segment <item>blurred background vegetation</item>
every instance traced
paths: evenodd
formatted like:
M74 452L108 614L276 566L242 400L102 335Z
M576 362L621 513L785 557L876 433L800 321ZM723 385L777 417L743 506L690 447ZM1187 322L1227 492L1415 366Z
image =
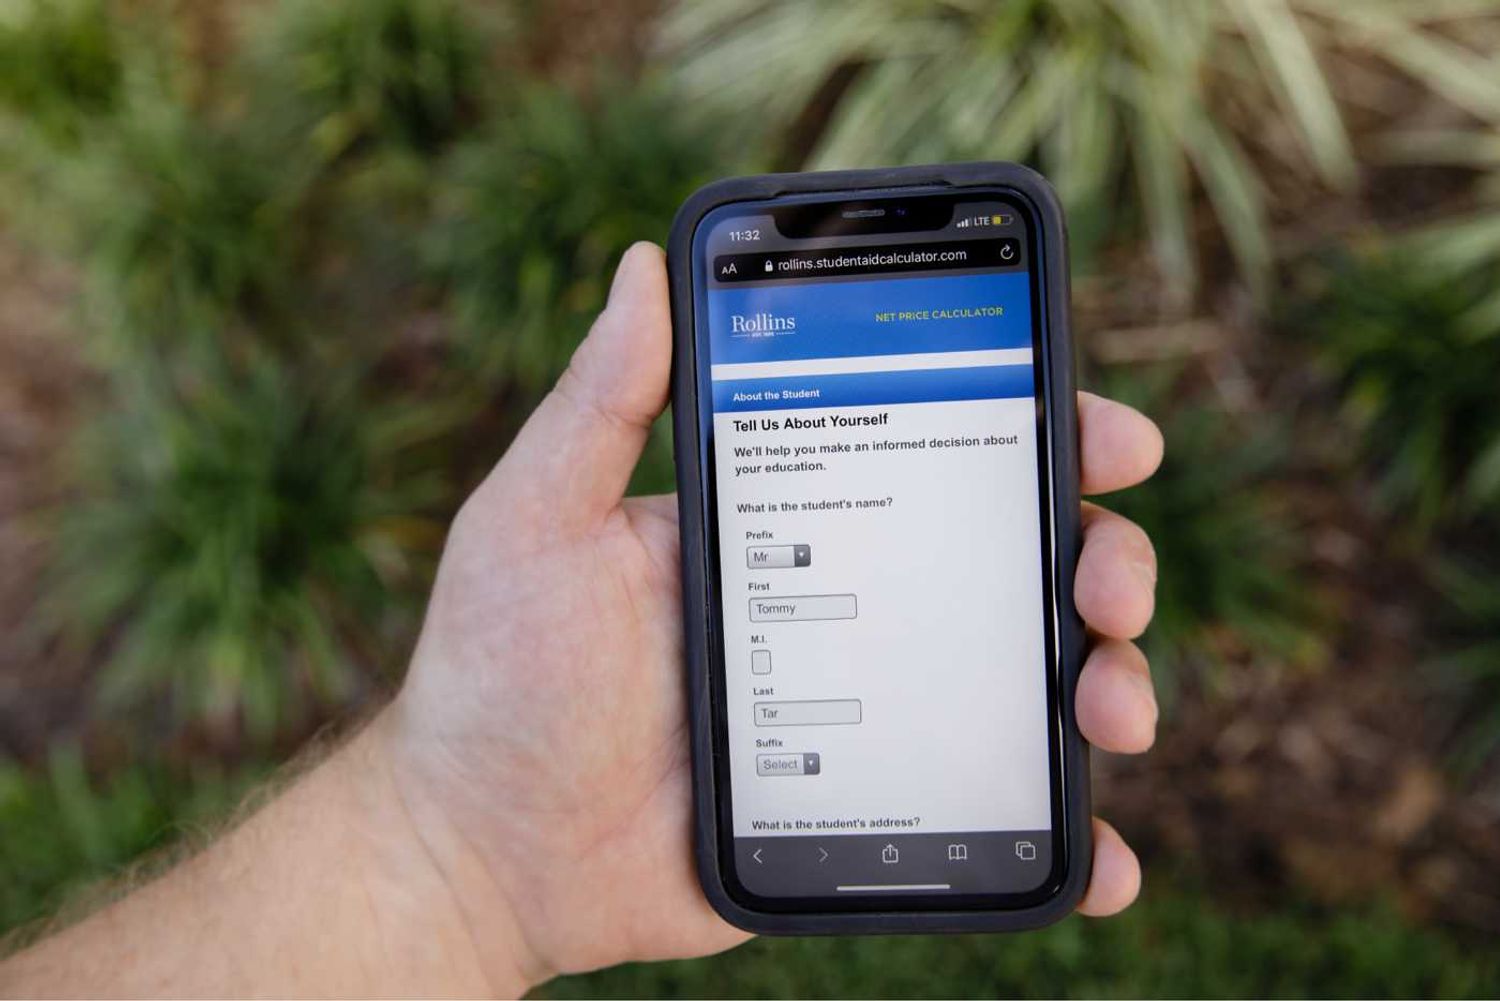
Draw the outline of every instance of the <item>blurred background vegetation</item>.
M317 729L392 690L410 648L447 519L554 377L600 304L616 257L635 238L663 239L674 208L699 182L734 172L979 158L1027 160L1053 177L1070 209L1083 382L1138 404L1166 427L1170 453L1158 478L1108 501L1152 530L1162 561L1158 621L1146 638L1168 706L1157 751L1143 760L1098 759L1099 804L1141 848L1148 876L1142 904L1123 917L1013 938L763 941L711 960L614 970L549 984L544 995L1492 995L1500 987L1500 389L1500 0L947 0L466 2L462 0L0 0L0 926L16 929L221 817ZM662 429L636 476L639 490L671 489L670 449Z

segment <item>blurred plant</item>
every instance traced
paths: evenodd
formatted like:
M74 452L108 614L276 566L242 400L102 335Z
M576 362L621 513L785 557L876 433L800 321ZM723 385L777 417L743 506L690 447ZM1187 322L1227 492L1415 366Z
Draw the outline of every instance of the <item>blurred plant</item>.
M1469 212L1418 228L1398 241L1398 251L1421 263L1422 270L1434 278L1443 278L1459 285L1471 283L1476 275L1491 276L1500 275L1500 151L1496 152L1493 174L1482 179L1476 190L1478 205ZM1484 294L1476 295L1461 319L1464 325L1476 329L1500 330L1500 283L1491 282ZM1500 150L1500 126L1492 140Z
M202 364L227 325L260 342L300 328L294 320L326 289L316 282L338 270L320 266L352 248L330 246L328 216L342 208L344 177L324 170L335 157L362 183L372 174L369 156L351 164L355 154L436 153L476 120L483 109L486 45L494 19L455 1L382 0L350 5L286 0L266 11L255 58L237 59L233 66L248 98L222 107L202 104L172 85L173 72L134 77L106 127L93 130L88 144L67 154L52 154L41 186L52 200L46 217L51 228L67 230L91 280L94 327L107 334L105 363L116 370L164 362L179 370ZM126 48L125 31L98 5L98 45L112 52ZM385 168L404 185L408 209L430 175L415 179ZM394 242L411 259L421 219L405 220L407 240ZM389 205L362 204L352 217L390 216ZM87 0L66 0L82 11Z
M1361 435L1363 453L1375 467L1377 503L1386 510L1412 514L1419 533L1500 501L1500 322L1490 323L1480 307L1500 283L1500 266L1457 274L1438 271L1404 253L1390 256L1378 253L1330 258L1317 272L1303 268L1302 302L1290 310L1292 324L1302 338L1313 338L1323 361L1339 381L1346 411Z
M186 770L155 764L132 764L101 782L92 781L77 746L61 743L51 751L45 768L37 773L8 762L0 762L0 876L0 929L9 930L52 912L75 891L95 881L113 876L142 854L162 848L198 824L222 818L269 768L258 764L239 765L231 773L201 760Z
M1100 391L1142 409L1161 422L1167 446L1162 468L1145 485L1100 499L1104 505L1134 520L1151 535L1159 563L1156 615L1142 642L1152 660L1153 671L1169 701L1192 675L1212 685L1218 666L1248 651L1297 663L1313 662L1323 651L1313 627L1317 609L1300 566L1306 547L1291 516L1278 498L1272 477L1283 468L1287 450L1287 430L1273 426L1248 431L1220 404L1199 394L1168 404L1179 393L1182 376L1169 370L1121 372L1106 371Z
M810 143L809 165L845 167L886 163L998 158L1035 162L1052 178L1078 227L1099 232L1127 182L1161 271L1187 295L1195 278L1193 197L1200 184L1245 279L1264 293L1272 257L1264 191L1271 178L1285 175L1345 190L1357 180L1355 156L1323 65L1333 50L1345 49L1376 58L1451 98L1475 98L1483 61L1443 36L1448 22L1496 4L1424 5L1373 0L1359 5L1318 0L1023 0L791 4L765 0L695 0L674 5L662 35L686 103L707 115L730 118L763 141Z
M137 361L213 351L225 323L264 316L281 297L289 275L297 272L299 245L291 220L308 176L298 165L257 146L253 138L216 124L163 97L133 101L109 137L73 166L62 182L64 199L94 295L92 305L95 330L110 335L109 349Z
M106 0L3 0L0 4L0 108L19 115L54 141L75 139L83 121L112 110L121 96L123 69L112 15Z
M456 150L430 241L431 261L450 286L459 321L472 332L471 350L480 373L492 379L499 375L526 392L537 392L559 373L605 298L615 263L632 241L664 238L680 201L712 173L714 162L704 135L681 127L670 107L653 95L603 86L597 105L553 89L526 90L483 137Z
M1500 42L1500 3L1490 0L1471 3L1435 4L1416 14L1441 22L1447 16L1464 19L1460 30L1451 31L1452 40L1442 34L1407 32L1404 20L1377 9L1366 15L1367 31L1384 37L1385 47L1401 67L1463 113L1459 115L1434 116L1429 108L1420 108L1414 121L1399 121L1382 137L1381 154L1386 162L1402 166L1454 168L1477 173L1473 203L1466 211L1417 228L1401 243L1428 272L1453 277L1500 268L1500 75L1496 74L1492 52ZM1500 289L1497 285L1475 308L1475 322L1500 328Z
M419 286L417 241L429 218L433 160L403 154L435 154L478 114L484 34L459 4L389 0L345 7L289 1L275 8L263 39L275 39L294 74L272 61L243 64L246 100L223 107L191 101L164 78L136 78L108 123L77 148L51 156L52 219L86 272L92 352L108 398L81 435L78 500L61 510L56 572L48 584L51 627L105 662L100 696L114 705L161 697L175 721L245 729L255 740L366 687L407 643L426 560L439 548L439 517L449 504L443 454L412 455L470 411L451 401L416 404L402 399L419 377L394 359L426 361L404 335L406 320L439 309Z
M1434 663L1454 714L1456 764L1462 772L1473 772L1500 753L1500 564L1492 556L1496 531L1492 524L1482 544L1473 548L1465 558L1445 558L1437 562L1432 572L1437 592L1444 604L1438 617L1440 653Z
M201 383L186 399L131 399L123 409L101 414L85 444L81 481L87 493L63 512L51 618L63 633L104 647L103 699L120 704L166 695L177 719L205 721L223 730L242 723L254 738L269 737L277 725L298 718L306 701L327 704L347 697L393 659L384 642L409 621L425 562L440 546L441 528L425 516L443 496L440 473L402 469L400 455L429 432L418 414L371 406L354 395L346 382L312 369L297 376L261 363L244 374Z
M477 119L493 82L487 79L485 44L497 34L493 11L451 0L370 0L349 4L304 0L285 0L275 8L260 55L260 76L272 89L269 102L285 101L299 119L309 122L311 143L323 158L333 159L364 145L387 146L428 155L461 135Z
M668 46L681 54L679 78L686 94L723 114L756 107L755 121L770 130L784 130L822 99L832 102L809 159L815 167L959 159L1034 159L1051 176L1071 211L1085 220L1110 206L1128 169L1160 267L1170 278L1193 280L1192 201L1194 178L1203 185L1245 277L1263 284L1271 260L1261 185L1249 143L1267 135L1266 118L1281 117L1298 147L1274 151L1284 165L1343 188L1355 178L1349 141L1301 17L1287 0L1141 3L1125 0L1030 0L1007 2L781 4L762 0L680 3L667 26Z

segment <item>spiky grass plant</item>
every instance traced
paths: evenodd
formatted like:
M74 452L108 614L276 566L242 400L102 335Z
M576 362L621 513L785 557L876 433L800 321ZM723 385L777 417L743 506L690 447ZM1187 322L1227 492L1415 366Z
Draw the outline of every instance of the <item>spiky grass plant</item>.
M780 130L803 116L834 79L845 78L811 153L811 166L825 166L995 158L1037 161L1054 180L1069 206L1081 219L1102 212L1128 174L1158 258L1167 274L1189 278L1194 272L1190 230L1192 184L1204 185L1246 275L1263 279L1270 257L1260 186L1245 144L1216 106L1217 91L1231 88L1263 113L1284 111L1317 173L1340 185L1351 179L1352 162L1343 127L1301 26L1284 3L1138 3L1131 0L1025 0L1013 3L864 3L786 4L754 0L680 4L668 26L668 45L681 55L679 77L686 95L719 108L756 108L753 121Z
M559 370L604 298L614 262L633 239L663 236L680 199L709 173L710 144L680 125L660 99L602 86L597 101L539 89L483 95L485 17L464 5L393 0L342 6L291 0L268 9L255 60L232 69L243 96L224 105L199 105L149 79L131 91L80 155L57 156L57 218L89 279L86 321L101 403L84 425L76 495L58 520L59 567L49 584L52 627L99 656L105 703L164 706L163 720L247 729L256 738L360 691L404 654L410 641L412 584L452 498L437 480L462 464L433 440L481 412L507 424ZM404 450L411 442L428 443L420 461Z
M807 165L819 167L972 159L1033 161L1055 181L1083 237L1119 222L1144 228L1161 271L1185 290L1195 278L1194 204L1201 188L1244 277L1264 291L1272 258L1266 190L1283 177L1340 191L1356 182L1357 164L1326 65L1336 49L1372 56L1377 64L1415 78L1451 100L1485 90L1482 60L1449 39L1457 21L1494 4L1341 3L1323 0L953 0L922 4L883 0L786 3L775 0L687 0L672 7L662 37L687 107L736 122L736 141L811 142ZM1100 220L1120 205L1125 219Z
M83 445L78 499L63 512L57 531L60 552L50 617L61 632L98 647L105 663L101 693L108 705L163 700L179 718L263 739L313 705L334 705L375 680L405 653L384 644L407 637L413 584L420 586L422 560L434 554L441 530L427 516L443 495L438 475L401 469L400 452L412 442L412 423L362 403L349 383L260 363L244 374L208 379L180 399L136 398L98 422Z
M295 162L275 159L251 137L206 120L166 98L135 100L106 139L100 141L85 160L68 166L64 194L74 217L87 222L74 227L92 292L93 328L108 338L101 346L112 361L160 360L210 351L226 326L264 316L278 301L298 264L299 243L292 221L309 174Z
M366 0L350 4L303 0L284 0L270 11L257 54L261 79L272 88L270 101L302 122L312 145L325 160L373 146L429 155L457 138L479 118L491 92L486 48L502 29L494 9L447 0Z
M1455 762L1462 773L1470 773L1495 760L1500 752L1500 563L1489 554L1497 534L1493 520L1481 537L1485 544L1462 557L1445 557L1434 567L1433 580L1442 609L1438 617L1439 651L1433 661L1438 687L1446 696L1453 713Z
M1457 274L1435 269L1405 253L1376 253L1331 256L1318 270L1302 269L1308 285L1301 306L1293 311L1300 338L1311 340L1342 394L1344 413L1359 435L1363 457L1373 472L1377 508L1400 517L1420 535L1438 524L1457 522L1500 501L1500 322L1491 322L1480 305L1492 296L1500 277L1500 268L1490 267Z
M642 239L664 240L672 217L684 197L711 174L714 162L703 134L683 127L659 96L604 87L598 100L583 100L557 90L533 88L518 97L486 134L457 150L442 189L438 218L428 242L433 267L450 287L459 321L471 332L470 350L478 371L532 393L557 375L603 302L615 263L630 243Z

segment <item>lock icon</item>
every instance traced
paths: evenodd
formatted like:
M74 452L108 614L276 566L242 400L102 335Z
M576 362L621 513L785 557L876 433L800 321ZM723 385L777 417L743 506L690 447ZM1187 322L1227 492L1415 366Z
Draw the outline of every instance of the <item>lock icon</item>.
M769 273L773 271L773 262L769 259L765 261L764 268L765 272Z

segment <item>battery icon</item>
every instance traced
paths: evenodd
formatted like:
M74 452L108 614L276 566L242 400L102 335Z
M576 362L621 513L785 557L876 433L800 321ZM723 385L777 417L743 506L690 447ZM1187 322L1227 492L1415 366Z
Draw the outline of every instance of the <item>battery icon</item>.
M996 214L991 217L990 221L993 226L1005 226L1010 225L1013 221L1013 217L1007 214Z

